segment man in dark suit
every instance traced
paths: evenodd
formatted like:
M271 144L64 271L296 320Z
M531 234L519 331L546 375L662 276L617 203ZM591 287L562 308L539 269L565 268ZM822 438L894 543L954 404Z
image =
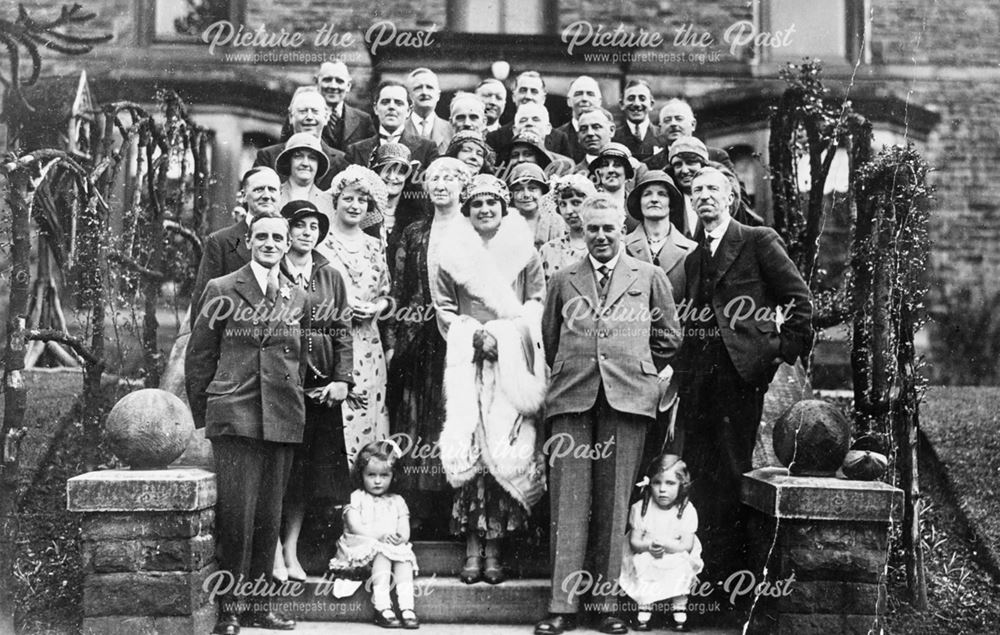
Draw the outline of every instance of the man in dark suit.
M329 110L323 97L315 87L310 86L298 89L289 104L288 119L293 133L308 132L320 139L324 128L329 117ZM348 165L345 154L321 141L321 147L329 161L329 169L315 182L320 189L328 189L334 177ZM260 149L254 162L254 167L264 166L274 169L278 157L285 148L285 143L281 142Z
M250 221L259 216L277 216L279 212L278 206L280 185L279 176L269 167L253 167L245 173L241 182L240 200L246 211L245 217L230 226L210 234L203 244L202 254L191 295L190 324L194 326L201 304L201 297L209 281L233 272L250 262L250 254L246 242L246 234Z
M513 100L518 109L522 106L528 104L536 104L545 110L546 90L544 81L536 71L525 71L517 76L513 92ZM513 121L487 134L486 138L487 142L496 152L498 164L505 163L509 160L512 141L514 136L518 117L517 112ZM542 134L546 150L568 156L570 149L570 140L564 132L552 128L549 123L547 132ZM548 121L548 110L544 118Z
M585 200L581 212L589 255L555 274L549 287L543 320L543 339L552 377L545 405L552 435L547 443L550 463L552 586L548 617L535 626L538 635L559 634L574 627L581 594L572 580L584 570L590 542L594 579L609 585L618 580L630 493L635 483L647 428L654 419L659 398L660 380L680 343L680 331L668 280L661 269L628 256L621 245L624 217L616 202L604 193ZM593 599L603 617L599 630L608 633L625 633L628 629L618 616L620 598L596 593Z
M572 112L572 120L556 129L565 134L569 141L569 150L566 154L573 160L578 162L583 160L586 154L594 154L584 146L580 133L580 118L584 112L603 108L603 98L600 87L594 79L588 76L579 76L570 86L567 102ZM609 142L609 137L602 146Z
M252 261L229 275L211 280L205 289L203 307L192 330L185 361L187 393L196 428L203 428L212 444L218 496L215 523L219 568L232 574L234 580L266 582L270 579L279 533L283 497L296 444L301 443L304 425L302 325L308 300L304 291L279 276L279 264L288 248L288 221L282 217L258 216L251 220L246 237ZM229 594L220 601L220 616L213 633L231 635L238 632L241 625L289 631L296 623L271 612L267 592L250 595Z
M417 68L408 75L407 80L412 108L410 115L406 119L404 125L406 133L432 141L437 147L439 154L444 155L455 132L449 122L438 117L435 111L439 101L441 92L436 74L428 68Z
M686 306L682 312L685 338L678 360L679 400L678 425L683 428L684 444L682 455L692 475L691 499L699 514L699 535L704 545L705 579L712 582L725 580L731 573L746 567L745 509L739 501L741 475L750 469L766 389L782 359L789 363L808 352L812 341L810 292L775 231L765 227L747 227L730 218L733 190L724 173L708 166L695 174L692 185L693 203L701 221L697 247L686 261Z
M627 83L619 103L625 117L624 124L618 127L612 140L626 146L638 161L643 161L657 152L661 149L657 137L655 128L650 119L650 114L655 103L648 82L642 79L632 79Z
M426 168L439 154L438 149L434 142L406 131L404 123L409 114L411 106L409 93L404 85L394 80L384 80L378 86L375 92L373 108L379 123L378 133L371 137L355 143L348 147L347 158L349 163L369 167L373 152L380 144L391 142L400 143L411 150L411 159L419 162L421 170Z
M352 79L345 63L338 60L331 62L324 62L320 67L315 78L316 83L330 110L330 114L322 133L322 141L331 147L343 152L351 144L371 136L376 132L370 115L347 104L346 99L352 87Z
M581 174L588 175L590 171L589 166L597 157L603 148L607 147L615 133L616 128L612 114L604 108L595 108L581 114L578 120L578 141L584 152L583 158L579 159L573 171Z

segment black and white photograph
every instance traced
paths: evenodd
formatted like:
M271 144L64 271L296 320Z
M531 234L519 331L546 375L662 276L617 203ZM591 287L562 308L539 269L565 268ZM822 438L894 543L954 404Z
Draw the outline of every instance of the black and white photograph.
M1000 4L993 0L384 0L14 0L0 4L0 314L3 324L0 418L0 635L261 635L272 631L375 634L391 628L446 635L685 632L707 635L986 634L1000 630L1000 197Z

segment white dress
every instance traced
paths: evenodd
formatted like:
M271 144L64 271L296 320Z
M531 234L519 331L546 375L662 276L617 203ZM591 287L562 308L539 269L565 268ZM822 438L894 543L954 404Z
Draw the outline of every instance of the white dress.
M648 605L675 597L687 595L698 573L702 572L701 545L695 534L692 552L666 553L658 559L648 552L633 553L629 544L629 535L626 534L621 573L619 581L621 589L640 605ZM697 512L689 502L679 519L676 506L663 510L651 502L645 516L641 515L642 500L633 505L633 513L630 517L640 519L630 531L639 532L661 543L673 538L679 533L695 533L698 525Z

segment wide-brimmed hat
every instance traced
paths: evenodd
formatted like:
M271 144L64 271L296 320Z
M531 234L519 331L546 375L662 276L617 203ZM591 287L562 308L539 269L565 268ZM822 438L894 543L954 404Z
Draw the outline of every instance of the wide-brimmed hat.
M414 173L420 165L419 161L411 159L411 152L409 148L401 143L389 142L375 147L371 155L369 163L371 170L377 172L386 166L394 163L400 165L409 170L410 174Z
M460 196L462 214L468 216L470 212L469 207L471 201L479 195L492 195L500 201L502 210L502 215L506 215L510 197L509 190L502 180L492 175L480 174L474 176L470 182L464 188Z
M292 135L285 144L284 150L279 154L275 162L275 171L282 176L287 176L291 174L290 160L295 151L303 148L312 150L317 159L318 164L317 171L314 181L318 180L329 170L329 159L323 151L319 138L308 132L301 132Z
M321 243L327 235L330 225L330 219L322 212L317 208L315 204L307 200L294 200L285 204L280 210L281 216L288 220L289 225L303 218L310 216L316 216L319 226L319 235L317 240L317 244Z
M515 184L523 182L535 182L541 185L543 189L543 193L548 192L549 188L548 180L543 170L539 165L531 163L520 163L511 169L507 177L507 186L512 189Z
M630 150L623 144L616 142L612 142L601 148L597 156L588 167L591 174L594 174L599 167L603 166L608 159L615 158L619 159L624 165L626 179L631 179L635 176L635 171L632 165L632 155Z
M511 149L516 144L526 145L534 150L538 159L538 165L544 169L551 164L552 158L544 146L544 141L539 134L531 130L523 130L514 136L511 142Z
M667 189L669 201L669 208L668 212L676 210L683 210L685 204L684 197L672 179L666 172L659 170L650 170L641 176L626 199L626 207L630 215L638 220L643 221L640 201L643 190L649 185L655 183L663 184Z
M680 154L687 153L699 156L704 163L707 163L709 159L709 153L704 143L695 137L691 136L683 136L676 139L671 145L668 150L668 161Z

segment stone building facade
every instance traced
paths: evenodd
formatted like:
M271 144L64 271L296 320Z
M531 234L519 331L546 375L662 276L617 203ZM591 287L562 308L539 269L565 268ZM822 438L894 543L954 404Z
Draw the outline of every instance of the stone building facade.
M512 77L522 70L536 69L547 79L550 105L560 106L571 80L582 73L594 76L602 86L606 105L615 105L627 79L640 76L651 81L656 99L685 94L695 106L700 121L697 133L712 145L729 148L766 213L768 196L763 166L767 159L767 108L782 86L777 73L785 62L813 56L823 59L826 83L875 121L877 143L915 142L934 169L933 267L934 288L947 292L959 285L1000 285L1000 217L1000 70L995 43L1000 35L1000 5L990 0L839 0L805 3L788 0L639 0L634 2L598 0L399 0L368 2L341 0L89 0L84 8L97 13L89 28L115 37L82 59L46 54L45 74L65 74L86 69L98 101L129 99L148 102L157 86L176 88L192 106L197 121L214 129L215 201L223 208L230 203L240 172L252 161L253 147L276 139L288 98L296 86L308 82L321 59L344 58L354 74L353 104L366 108L370 89L380 78L400 76L422 64L437 69L445 94L469 88L498 69ZM262 27L269 36L302 34L302 43L234 46L235 40ZM199 35L218 21L228 23L233 38L211 50ZM27 8L37 19L54 15L62 1L36 0ZM564 107L553 111L557 124L568 115ZM178 18L189 33L179 33Z

